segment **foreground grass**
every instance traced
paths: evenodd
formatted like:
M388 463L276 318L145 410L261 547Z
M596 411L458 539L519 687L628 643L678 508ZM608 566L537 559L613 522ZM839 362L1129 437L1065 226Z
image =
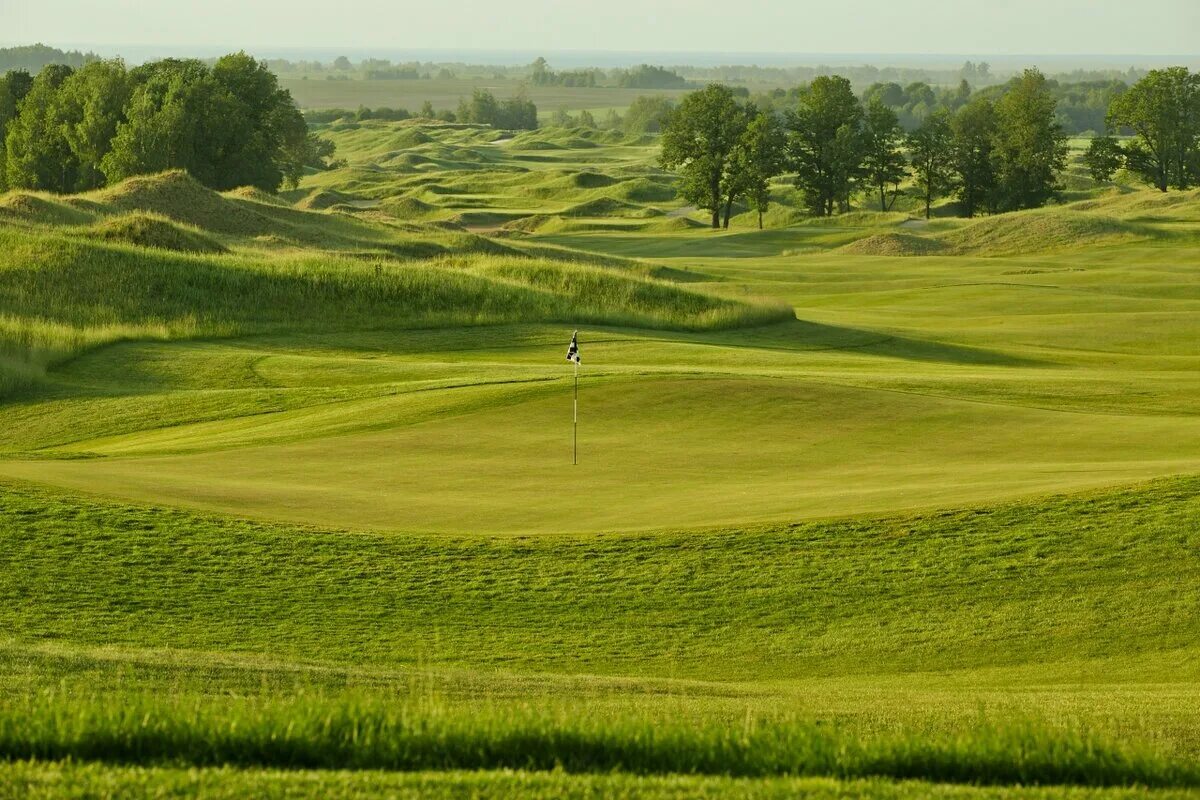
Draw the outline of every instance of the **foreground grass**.
M970 730L947 735L915 731L865 736L859 731L806 720L697 724L638 717L636 712L614 715L561 714L507 704L458 709L373 695L303 696L291 699L249 699L123 694L117 704L110 695L43 694L0 702L0 758L54 760L69 759L120 763L330 769L440 770L485 769L562 770L569 773L697 774L746 777L793 776L871 777L993 784L1054 784L1200 787L1200 764L1166 756L1146 747L1032 721L984 722Z
M1184 478L1130 488L961 511L719 532L503 539L348 534L99 501L8 485L0 489L0 628L15 639L55 638L81 643L255 653L368 665L425 663L637 675L741 679L973 668L1158 653L1193 646L1200 638L1200 566L1195 558L1200 512L1197 478ZM1180 671L1163 668L1157 677L1168 681Z
M1172 800L1197 797L1195 791L1134 788L1032 787L988 787L877 780L841 780L814 778L743 779L699 776L570 775L562 772L472 771L397 773L374 771L320 771L220 768L132 767L64 762L17 762L0 765L0 798L28 800L81 796L103 800L202 796L211 799L336 797L354 800L384 796L398 800L446 800L468 797L478 800L519 797L531 800L596 800L603 799L688 800L727 798L734 800L780 800L803 797L812 800L922 800L929 798L964 800L1126 800L1137 798Z

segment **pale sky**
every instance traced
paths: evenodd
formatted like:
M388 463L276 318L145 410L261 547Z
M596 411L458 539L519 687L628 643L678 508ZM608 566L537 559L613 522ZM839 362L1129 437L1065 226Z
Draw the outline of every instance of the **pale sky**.
M1200 46L1200 0L759 0L319 0L0 0L0 44L42 42L58 46L94 45L108 50L121 45L262 49L325 48L401 53L406 49L689 52L843 54L1093 54L1196 55Z

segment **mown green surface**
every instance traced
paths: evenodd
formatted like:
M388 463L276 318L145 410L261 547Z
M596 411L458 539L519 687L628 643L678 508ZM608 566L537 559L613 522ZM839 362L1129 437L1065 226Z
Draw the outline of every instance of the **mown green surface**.
M20 763L0 766L0 797L30 799L84 796L95 798L150 798L202 796L208 798L303 798L312 797L426 799L471 797L479 800L519 797L535 800L635 798L654 800L805 798L812 800L915 800L933 797L960 800L1126 800L1143 797L1167 800L1196 797L1194 791L1132 789L977 787L906 781L842 781L808 778L759 780L684 776L646 777L623 775L584 776L533 772L446 772L398 773L359 771L304 771L103 767L97 765Z
M701 230L653 162L654 143L599 132L544 130L508 137L477 127L340 123L329 128L349 166L315 176L287 197L207 192L177 173L144 178L84 197L1 196L0 216L0 752L3 790L37 796L323 796L510 796L1121 797L1191 789L1200 752L1200 491L1200 198L1093 186L1073 173L1071 205L971 222L859 211L830 221L803 220L782 184L764 232L745 214L726 233ZM583 347L579 467L570 466L571 369L562 356L576 327Z

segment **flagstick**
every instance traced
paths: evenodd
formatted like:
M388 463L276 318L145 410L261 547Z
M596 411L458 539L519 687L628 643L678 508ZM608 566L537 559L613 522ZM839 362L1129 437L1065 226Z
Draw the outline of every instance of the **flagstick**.
M575 424L571 432L571 463L576 464L580 463L580 362L575 361Z

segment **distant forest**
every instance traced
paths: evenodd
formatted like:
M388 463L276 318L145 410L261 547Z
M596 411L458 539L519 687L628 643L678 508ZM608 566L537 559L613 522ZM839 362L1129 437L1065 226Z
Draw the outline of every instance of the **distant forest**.
M0 48L0 74L14 70L23 70L34 74L46 66L53 64L69 66L76 69L90 62L100 60L100 56L91 52L84 53L76 50L66 51L40 44L4 48Z

